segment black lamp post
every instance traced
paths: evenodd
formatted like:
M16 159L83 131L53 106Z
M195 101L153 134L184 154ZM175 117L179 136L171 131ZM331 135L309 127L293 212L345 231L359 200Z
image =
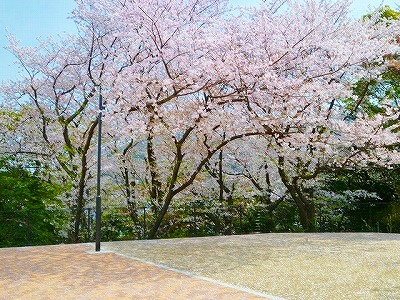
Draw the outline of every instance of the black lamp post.
M99 86L99 102L98 125L98 142L97 147L98 145L97 152L97 186L96 209L96 244L95 251L100 251L101 235L101 146L102 124L102 114L103 106L101 86Z

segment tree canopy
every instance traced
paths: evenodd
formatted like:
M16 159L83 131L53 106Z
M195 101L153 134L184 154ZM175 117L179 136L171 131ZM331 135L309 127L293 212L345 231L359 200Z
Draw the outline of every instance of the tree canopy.
M298 210L300 223L305 230L315 230L315 207L313 188L325 174L370 164L386 167L398 164L400 157L396 149L398 143L397 64L399 23L397 12L387 9L360 20L348 18L348 1L300 1L296 2L268 1L256 8L232 13L228 1L190 0L158 1L81 0L72 15L80 32L78 36L64 36L60 42L48 41L36 48L23 48L11 37L9 47L26 74L19 81L4 84L0 90L3 96L2 107L7 116L1 124L3 154L24 154L46 166L51 181L71 188L60 197L75 217L70 239L81 241L85 207L93 203L97 117L97 98L101 89L104 100L104 193L109 205L125 205L134 223L141 218L141 207L149 208L147 217L148 237L154 238L162 234L164 225L168 227L171 209L198 197L206 203L218 202L233 211L235 197L254 204L255 199L261 200L270 213L288 196ZM233 224L227 216L223 224ZM206 216L215 221L213 212Z

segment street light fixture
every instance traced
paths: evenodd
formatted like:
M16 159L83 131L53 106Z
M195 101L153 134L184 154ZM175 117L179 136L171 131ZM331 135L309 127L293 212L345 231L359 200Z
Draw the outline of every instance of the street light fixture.
M102 93L101 86L99 86L99 98L98 96L99 104L98 123L98 127L97 160L97 186L96 209L96 242L95 251L100 251L101 235L101 146L102 124L102 114L103 108Z

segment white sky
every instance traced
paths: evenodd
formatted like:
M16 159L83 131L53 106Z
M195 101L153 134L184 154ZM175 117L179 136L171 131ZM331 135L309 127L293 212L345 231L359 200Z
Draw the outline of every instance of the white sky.
M10 33L16 36L23 46L34 46L37 42L37 38L45 38L51 36L56 36L65 32L74 32L75 26L72 20L68 19L69 12L76 6L74 0L0 0L0 81L10 79L17 79L18 73L13 63L14 58L8 51L3 48L9 44L5 34ZM356 19L382 5L389 5L393 8L398 8L400 4L400 0L353 0L352 9L352 14ZM231 4L248 6L257 5L262 0L231 0Z

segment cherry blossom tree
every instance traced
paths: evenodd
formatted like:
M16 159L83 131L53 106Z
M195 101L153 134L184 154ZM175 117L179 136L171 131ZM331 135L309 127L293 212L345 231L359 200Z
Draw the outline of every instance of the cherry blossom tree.
M377 23L378 15L366 20L355 21L347 17L348 1L331 2L325 1L305 1L303 2L288 2L283 11L272 11L267 7L250 11L247 19L242 24L230 23L227 29L235 39L225 58L230 62L236 76L231 82L232 86L247 104L252 123L258 123L266 129L271 141L268 151L270 156L275 159L281 179L298 206L303 226L306 230L312 230L314 207L312 202L304 197L304 186L300 181L313 179L325 169L349 166L367 161L383 161L398 164L398 155L390 150L389 146L397 142L397 135L389 124L398 117L398 111L388 104L381 115L371 116L357 112L357 118L347 119L344 101L353 94L353 88L360 78L380 79L380 74L388 67L384 57L398 52L398 45L395 41L399 30L398 22ZM364 98L360 97L356 101L363 102Z
M253 136L263 136L269 157L275 161L281 180L296 201L296 194L292 188L298 169L309 178L327 166L346 165L379 157L396 162L398 158L387 148L397 137L388 124L397 117L397 112L388 108L383 114L373 117L361 114L351 120L345 118L343 100L351 96L356 82L365 77L377 78L386 67L385 57L399 50L395 41L398 22L378 23L374 16L365 21L356 21L347 17L348 1L273 1L237 14L227 12L227 1L205 0L138 1L134 0L79 0L73 15L81 36L65 38L61 43L47 41L35 49L23 49L13 41L10 47L28 76L19 82L7 84L3 89L6 99L29 105L36 145L26 143L26 147L39 153L45 153L54 158L53 165L61 171L61 180L72 183L77 210L73 234L78 238L82 212L93 184L92 175L95 129L97 125L95 99L101 86L105 103L105 136L106 170L108 174L121 173L125 199L132 199L133 192L151 206L154 216L149 233L150 239L155 237L173 201L199 179L213 158L231 143Z
M109 123L109 134L121 142L122 148L129 148L130 141L143 141L145 145L144 168L146 176L142 176L148 187L148 196L155 218L148 236L154 237L174 197L193 183L199 173L212 156L230 141L246 136L260 133L249 122L238 130L234 121L245 109L242 103L232 103L232 90L224 86L225 79L218 73L220 58L219 49L214 47L213 34L220 26L218 20L224 11L224 1L172 1L168 2L150 1L145 4L129 1L123 3L86 1L85 6L78 11L83 20L90 20L97 27L102 26L104 32L111 32L115 42L107 51L114 54L114 64L109 65L102 83L107 101L107 113L104 121ZM110 18L118 21L107 23L103 20ZM222 134L225 130L230 134Z
M281 182L276 168L274 164L265 153L269 147L269 139L262 136L255 136L238 140L225 146L205 167L205 171L201 174L199 179L186 193L190 199L190 193L196 199L203 199L205 208L203 213L204 217L209 219L214 223L217 233L223 232L226 233L232 232L233 217L247 215L252 211L265 212L271 220L274 211L285 198L286 189Z
M14 135L15 139L12 143L8 143L8 152L32 155L37 159L41 159L51 170L52 179L66 186L70 186L72 193L68 192L65 196L66 203L74 214L71 235L72 240L79 241L84 207L87 201L93 175L90 169L93 164L94 138L97 121L95 117L96 111L92 101L96 94L95 83L93 81L95 54L93 50L94 40L87 42L86 38L70 36L59 42L45 41L36 48L26 48L20 47L15 39L11 38L10 50L14 54L25 73L21 80L3 85L2 91L4 99L8 101L3 104L13 108L17 113L22 115L27 120L8 132Z

